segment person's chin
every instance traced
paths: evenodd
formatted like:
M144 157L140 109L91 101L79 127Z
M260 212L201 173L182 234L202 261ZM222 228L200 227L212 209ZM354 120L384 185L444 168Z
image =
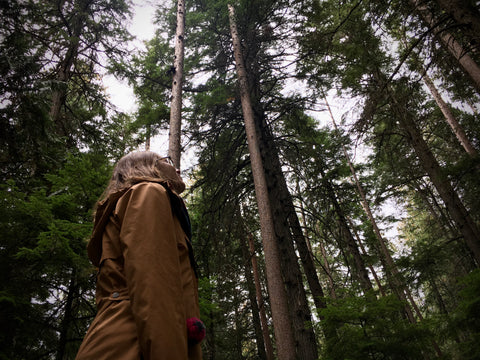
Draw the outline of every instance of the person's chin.
M178 194L180 194L185 190L186 186L184 182L179 180L172 182L172 189Z

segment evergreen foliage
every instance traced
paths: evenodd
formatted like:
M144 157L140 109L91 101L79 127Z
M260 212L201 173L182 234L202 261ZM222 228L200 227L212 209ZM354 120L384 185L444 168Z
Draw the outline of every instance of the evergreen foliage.
M242 0L234 4L256 122L279 241L290 301L305 293L308 308L289 309L304 317L304 323L293 325L298 346L310 332L321 359L476 359L480 357L480 265L475 253L480 237L468 238L441 185L446 185L464 208L473 234L480 224L479 156L466 153L424 80L428 74L478 154L479 149L479 87L441 39L442 34L450 34L461 47L464 55L480 65L478 36L479 6L472 1L428 1ZM129 1L107 0L23 1L0 1L0 189L0 359L73 359L95 311L95 270L87 260L85 243L91 233L93 207L107 183L113 162L148 138L168 131L176 3L162 1L155 15L156 32L143 51L130 52L126 22L134 9ZM186 171L190 186L186 199L192 220L194 248L201 275L199 281L201 316L208 329L202 350L206 359L266 359L258 308L265 310L272 339L273 335L257 206L232 49L226 0L189 0L186 5L183 147L194 154L191 168ZM134 114L118 113L109 102L101 78L107 71L128 81L133 87L138 107ZM350 157L393 263L389 263L360 196L345 154ZM261 300L256 298L250 254L245 250L248 238L253 239L259 266ZM324 100L335 102L339 129L332 129ZM302 239L315 268L308 270L302 250Z

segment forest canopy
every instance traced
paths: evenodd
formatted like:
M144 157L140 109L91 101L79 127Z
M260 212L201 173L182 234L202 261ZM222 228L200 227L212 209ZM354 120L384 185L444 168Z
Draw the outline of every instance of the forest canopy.
M208 330L202 346L204 359L480 359L480 5L474 0L343 0L185 0L181 138L182 173L189 186L185 198L191 216L195 254L198 263L201 316ZM109 180L114 163L129 151L142 151L160 136L167 137L172 106L172 79L180 70L174 61L177 23L177 1L155 1L154 35L137 49L128 27L140 1L114 0L0 0L0 54L0 202L0 359L73 359L95 313L95 268L87 259L86 245L91 233L94 207ZM106 75L127 82L134 92L135 111L128 113L113 106L106 89ZM272 270L277 269L280 283L273 281ZM265 181L259 192L259 176Z

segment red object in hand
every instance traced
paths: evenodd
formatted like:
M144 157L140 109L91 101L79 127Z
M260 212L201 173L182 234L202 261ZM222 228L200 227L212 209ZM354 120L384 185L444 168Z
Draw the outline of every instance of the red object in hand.
M206 328L204 324L200 319L193 317L187 319L187 324L188 340L189 344L193 344L192 345L200 343L202 341L206 334Z

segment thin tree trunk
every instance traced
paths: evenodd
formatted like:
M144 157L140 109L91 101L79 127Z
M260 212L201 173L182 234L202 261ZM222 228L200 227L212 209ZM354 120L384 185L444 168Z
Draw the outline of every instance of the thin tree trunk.
M235 343L234 348L236 349L235 352L237 355L239 359L244 359L242 345L242 325L240 319L239 306L236 304L239 304L238 294L236 289L234 289L233 292L233 301L235 305L234 308L234 312L235 334Z
M145 151L150 151L151 137L151 125L149 124L147 124L146 135L145 147Z
M469 77L478 92L480 92L480 68L476 62L468 55L466 50L455 39L451 34L439 28L427 6L423 4L420 0L409 0L416 9L427 25L432 29L434 33L439 39L443 45L458 62Z
M294 230L295 240L300 256L309 287L320 319L322 319L322 317L319 310L327 308L327 305L323 299L325 295L320 283L314 261L311 247L307 231L305 235L303 233L290 196L289 196L292 207L290 210L290 225ZM305 230L306 228L306 223L304 207L302 202L300 202L300 207L302 215ZM300 193L299 185L297 180L297 192ZM288 188L286 188L286 189L288 193Z
M258 293L256 290L257 285L254 280L254 276L252 274L255 270L252 269L253 259L251 262L252 256L249 251L246 238L243 234L243 228L241 233L239 233L242 252L244 260L245 281L246 281L251 310L253 327L254 327L255 337L259 359L267 359L264 337L262 330L262 326L261 322L259 304L262 300L257 299ZM248 237L250 237L249 233Z
M351 219L352 218L347 217L347 222L348 220L349 225L352 230L360 249L362 257L363 256L367 256L367 252L353 223ZM384 289L373 265L369 264L367 265L370 270L379 290L382 296L386 296L385 290Z
M411 323L416 323L412 312L409 306L405 293L413 301L412 305L416 310L418 308L410 294L410 292L401 279L401 275L398 270L388 249L372 212L364 190L356 174L356 170L351 161L346 148L343 146L343 152L348 164L359 194L361 199L362 206L372 226L377 239L378 244L380 247L380 255L390 286L399 300L405 302L405 313ZM325 94L323 94L332 122L336 131L339 132L339 130ZM421 316L419 310L417 315ZM380 288L383 295L383 289ZM360 242L358 243L362 246Z
M465 132L451 111L449 107L443 99L434 84L431 78L424 72L423 78L425 83L429 89L437 104L445 117L446 120L449 125L466 152L472 157L476 157L478 154L476 150L471 143L467 136Z
M72 270L65 306L63 318L59 332L60 333L58 345L57 349L56 360L64 360L65 358L68 339L68 331L72 321L73 317L72 310L73 302L77 292L76 271L77 270L73 269Z
M340 233L341 240L344 244L344 248L353 259L353 269L362 289L366 292L370 291L373 288L361 254L353 236L347 223L346 217L339 203L333 187L329 180L327 179L323 170L321 170L322 179L324 179L323 183L334 208Z
M241 100L252 170L259 214L266 266L266 271L271 308L278 356L279 360L295 359L295 348L294 339L290 322L285 289L282 277L279 253L275 232L268 191L260 150L259 140L256 131L254 117L248 88L247 75L242 55L241 44L236 26L233 6L229 4L228 7L231 33L240 91Z
M458 232L454 224L449 217L445 213L444 208L441 207L432 191L426 183L423 188L416 180L414 186L417 192L420 196L431 214L436 220L439 224L443 224L444 227L448 228L448 232L451 233L452 238L458 236ZM430 202L430 198L433 203Z
M249 232L248 237L248 248L247 253L251 262L251 266L253 273L253 278L255 286L256 297L256 301L258 301L257 309L259 313L263 338L261 345L264 346L264 350L261 356L265 355L266 360L274 360L274 352L269 333L269 329L265 310L264 301L262 293L259 272L258 264L254 246L253 237Z
M391 97L401 126L407 133L412 146L422 166L428 175L443 201L450 215L463 236L468 247L472 253L478 266L480 263L480 233L476 225L456 192L450 183L449 179L444 175L440 166L428 146L414 121L410 112L404 107L400 106L394 94L390 92Z
M330 289L330 295L333 299L337 298L335 290L335 285L332 274L329 264L327 256L325 247L322 241L320 241L319 244L322 256L322 261L323 259L324 263L323 267L327 275L328 281L329 279Z
M175 42L175 55L173 69L172 90L172 94L170 114L169 139L169 145L168 154L172 160L176 168L180 170L181 152L181 126L182 104L182 89L183 79L184 57L185 20L185 0L177 0L177 22Z

